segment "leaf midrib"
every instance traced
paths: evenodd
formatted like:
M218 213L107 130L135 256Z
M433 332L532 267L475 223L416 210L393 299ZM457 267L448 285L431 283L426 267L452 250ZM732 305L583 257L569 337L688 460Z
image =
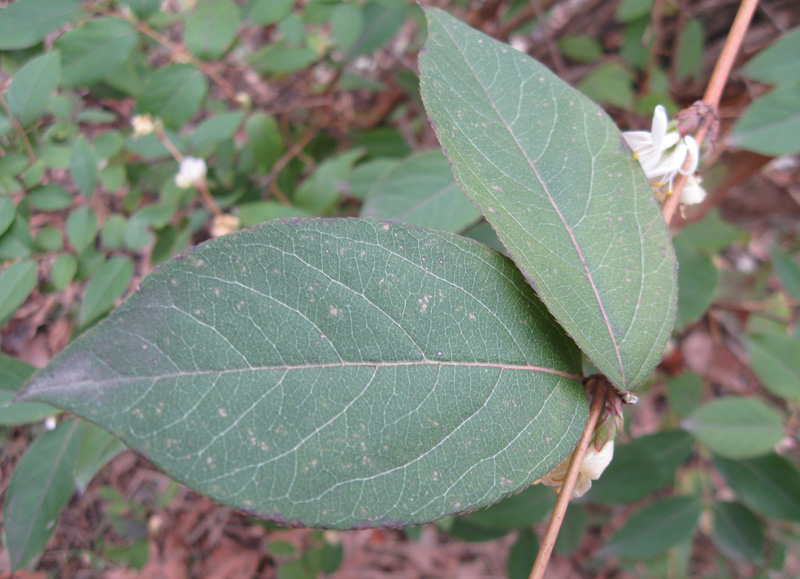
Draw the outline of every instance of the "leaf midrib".
M490 96L486 88L480 80L474 69L462 51L458 49L458 43L446 27L442 26L448 35L467 66L480 86L502 125L507 131L531 168L546 194L550 202L563 224L577 253L582 264L599 306L615 351L620 368L622 383L627 383L624 365L621 358L620 348L615 337L605 308L594 279L571 227L567 222L550 192L547 184L543 179L537 168L503 116L497 108L494 101ZM508 217L517 220L509 210ZM523 230L527 229L517 222Z

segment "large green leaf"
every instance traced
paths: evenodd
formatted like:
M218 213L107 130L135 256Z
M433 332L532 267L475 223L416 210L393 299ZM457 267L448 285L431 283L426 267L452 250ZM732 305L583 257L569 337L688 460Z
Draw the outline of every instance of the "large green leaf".
M10 4L0 12L0 50L12 50L30 47L42 41L46 35L82 13L81 5L74 0L20 0Z
M51 52L45 55L33 59L26 63L17 73L10 84L7 97L9 109L19 121L22 126L26 127L38 119L40 115L44 110L58 84L60 77L59 52Z
M374 217L399 221L413 225L432 228L443 231L460 232L480 219L480 214L459 188L454 179L448 160L439 150L420 153L408 158L383 174L374 185L361 211L361 217Z
M374 220L281 220L205 243L154 271L136 292L109 317L77 339L32 380L23 398L51 403L82 416L115 433L174 477L222 502L268 519L294 524L342 528L419 523L491 503L523 487L558 464L570 452L587 418L587 402L577 375L581 356L509 260L481 245L453 235Z
M645 176L610 118L597 106L532 59L472 29L440 11L430 9L427 50L420 58L423 100L461 187L481 210L546 305L598 368L622 389L633 388L643 383L663 354L674 320L677 293L675 257L663 218Z
M221 57L234 40L236 36L241 17L239 7L231 0L205 0L196 5L195 9L187 19L185 29L185 42L188 49L197 57L211 60Z

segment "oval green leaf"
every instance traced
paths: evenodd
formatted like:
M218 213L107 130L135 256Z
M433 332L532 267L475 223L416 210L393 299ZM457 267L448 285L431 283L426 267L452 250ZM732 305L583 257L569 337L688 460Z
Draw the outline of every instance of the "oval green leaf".
M623 390L640 386L660 359L674 323L677 292L675 256L664 221L645 176L613 122L600 108L529 57L470 28L439 10L430 9L427 51L419 57L423 100L461 187L491 223L518 266L565 329L604 374Z
M7 97L9 108L22 126L26 127L36 121L45 109L47 104L56 88L60 79L60 61L58 52L52 52L28 61L15 75L9 87Z
M70 344L48 367L35 376L23 397L63 407L106 428L179 480L221 502L267 519L298 525L344 528L416 524L492 503L523 488L558 464L572 449L588 416L587 401L579 380L580 354L509 260L478 244L453 235L373 220L279 220L200 245L153 272L136 292L105 320Z
M700 407L682 422L681 426L713 452L720 455L733 458L743 458L759 456L768 453L779 442L783 435L783 429L780 417L762 401L735 396L716 399Z
M31 260L23 260L8 267L0 273L0 326L4 325L12 316L18 307L24 303L28 296L36 286L38 273L38 267L36 262Z
M758 564L763 563L763 553L765 538L765 525L763 521L745 506L739 503L718 501L714 503L712 509L714 520L712 539L715 545L729 558L735 561L746 561Z
M794 464L784 457L773 453L760 457L742 460L732 460L720 457L714 457L714 464L740 499L758 512L768 517L784 520L800 521L800 472Z
M80 4L74 0L20 0L7 5L0 13L0 50L15 50L30 47L42 41L47 34L80 15L82 11Z
M597 554L600 558L615 555L629 558L646 559L664 552L691 535L701 513L701 503L697 498L688 496L680 496L661 499L646 506L634 513Z
M793 84L780 86L755 100L744 112L733 128L730 141L735 146L767 156L777 156L798 153L800 149L800 82Z
M774 333L759 333L746 336L745 342L751 362L751 367L765 387L778 396L794 401L800 400L800 341L790 336Z
M16 467L9 483L3 516L5 528L14 532L6 532L6 546L9 553L12 573L23 565L45 546L55 527L56 520L75 491L73 470L77 457L83 432L81 420L73 419L60 423L55 430L42 434L28 449Z
M98 82L117 69L128 57L136 46L138 38L136 29L129 22L117 18L107 17L88 21L60 37L53 46L61 51L62 69L61 81L62 86L72 88L89 85Z
M236 37L241 17L239 7L231 0L205 0L198 3L186 22L184 39L187 47L198 58L211 60L221 57Z
M110 259L96 272L88 283L83 301L81 305L79 318L81 326L85 327L110 310L118 299L122 297L130 282L133 274L133 264L130 258L118 256Z
M439 150L413 155L384 173L373 186L361 211L361 217L373 217L398 221L421 227L431 228L443 231L460 232L480 219L481 215L471 202L462 193L455 181L448 160Z
M206 96L208 89L208 84L206 78L200 70L189 64L175 64L161 69L150 76L143 88L137 106L137 113L148 113L161 119L166 126L177 129L182 128L200 108Z

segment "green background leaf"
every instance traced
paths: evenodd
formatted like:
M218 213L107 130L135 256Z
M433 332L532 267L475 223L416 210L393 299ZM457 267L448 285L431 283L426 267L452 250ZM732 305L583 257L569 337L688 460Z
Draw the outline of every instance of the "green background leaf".
M137 106L137 113L149 113L153 116L161 119L166 126L178 129L183 127L199 109L203 102L208 90L208 84L206 78L200 70L189 64L175 64L160 69L150 76L143 88Z
M800 400L800 342L789 336L772 333L760 333L747 336L745 341L752 368L764 386L776 395L795 401Z
M587 417L587 401L579 379L580 355L509 260L476 243L451 235L375 220L316 220L276 221L203 244L157 270L110 317L69 345L29 386L24 398L61 406L115 433L174 477L221 502L265 518L297 524L343 528L420 523L494 502L523 488L558 464L574 446Z
M58 52L52 52L36 58L26 63L14 76L8 90L7 96L9 109L23 127L27 127L39 118L56 88L60 79L60 60Z
M734 460L714 456L714 465L720 471L727 482L740 499L758 512L768 517L796 521L800 521L800 471L787 459L772 453L764 456L741 460Z
M448 160L439 150L415 154L387 171L376 181L361 210L361 217L373 217L398 221L409 224L443 231L460 232L480 219L480 213L463 193L456 183Z
M23 260L9 266L0 273L0 326L4 325L11 317L19 306L23 303L36 286L38 267L36 262L31 260Z
M678 496L658 500L633 513L623 526L618 530L598 553L598 556L615 555L639 560L649 558L661 553L679 543L691 534L701 513L701 503L697 498L688 496Z
M778 85L800 82L800 62L797 57L800 52L800 29L795 29L782 37L747 62L739 71L742 75L762 83Z
M112 258L97 271L87 285L85 296L81 305L79 318L81 326L85 326L93 322L100 316L114 307L116 301L123 295L129 284L133 274L133 264L130 258L119 256Z
M783 435L783 429L780 417L765 403L757 399L750 399L737 396L730 396L716 399L703 405L685 419L681 426L716 454L734 458L744 458L758 456L770 451Z
M602 110L530 58L470 28L439 10L430 9L427 49L420 57L423 100L459 183L490 222L516 262L561 324L601 371L623 389L635 388L646 379L662 355L672 328L677 290L674 254L662 216L645 176L612 121Z
M60 413L57 409L45 404L26 402L11 403L13 399L17 394L25 382L34 371L34 367L20 360L0 354L0 425L7 426L24 424L39 421L45 418Z
M736 123L731 132L731 143L735 146L768 156L776 156L797 153L800 149L800 82L795 84L781 86L756 99L745 111Z
M714 520L712 539L715 545L729 558L735 561L747 561L759 564L763 562L763 553L765 537L765 523L741 503L719 501L714 504L712 509Z
M88 21L60 37L53 46L61 51L62 72L61 81L62 86L72 88L92 84L103 79L121 65L130 55L136 46L137 40L137 30L127 21L109 17Z
M212 60L220 57L236 38L241 15L238 6L231 0L203 0L202 2L198 2L194 10L188 17L186 22L184 39L187 47L194 55L202 59Z
M8 486L3 516L6 544L10 557L12 572L20 567L44 547L53 531L58 517L74 492L73 468L77 457L83 431L79 420L71 419L58 425L55 430L42 434L27 450L15 469Z
M47 34L73 19L82 13L80 4L74 0L20 0L7 5L0 13L0 50L14 50L30 47L42 41Z

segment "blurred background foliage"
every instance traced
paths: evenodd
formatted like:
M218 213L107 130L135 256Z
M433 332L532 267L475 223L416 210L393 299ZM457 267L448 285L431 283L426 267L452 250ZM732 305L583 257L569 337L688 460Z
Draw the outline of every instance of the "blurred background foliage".
M342 533L285 529L230 511L172 482L100 429L40 404L8 404L26 379L74 337L103 317L153 268L201 241L279 217L367 216L460 233L502 250L495 236L457 186L426 119L419 95L416 56L426 36L420 7L407 0L129 0L125 1L23 0L0 3L0 401L4 542L0 575L21 564L50 576L91 577L179 576L308 578L336 572L444 576L472 574L527 577L555 494L538 485L489 508L420 528ZM794 0L762 0L723 100L717 132L702 160L708 200L673 223L680 284L677 328L663 362L626 416L626 434L618 441L615 460L588 494L570 506L550 569L565 576L674 577L795 577L800 575L800 486L798 424L800 393L800 226L800 7ZM646 129L655 104L664 104L672 116L701 97L738 4L731 0L441 0L430 2L542 61L609 111L622 129ZM208 173L202 186L181 187L175 180L182 158L203 159ZM133 118L153 120L153 130L133 130Z

